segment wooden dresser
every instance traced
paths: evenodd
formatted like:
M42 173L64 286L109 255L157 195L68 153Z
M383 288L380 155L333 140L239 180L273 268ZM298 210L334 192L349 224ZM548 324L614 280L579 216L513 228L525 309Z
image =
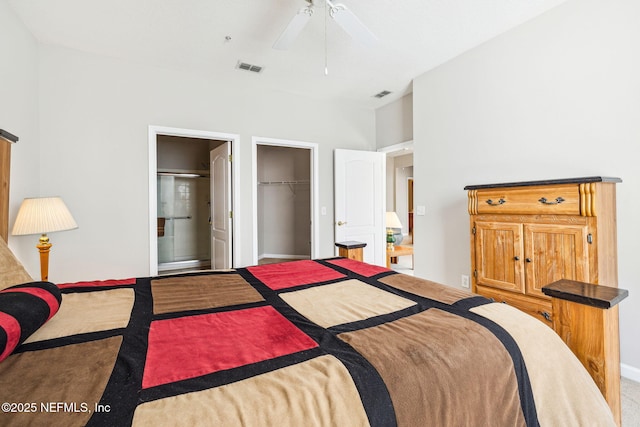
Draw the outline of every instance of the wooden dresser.
M554 314L550 297L542 293L542 287L556 281L563 279L617 287L616 188L621 179L600 176L566 179L468 186L468 211L470 215L470 236L472 279L472 290L477 293L514 306L532 315L552 327Z

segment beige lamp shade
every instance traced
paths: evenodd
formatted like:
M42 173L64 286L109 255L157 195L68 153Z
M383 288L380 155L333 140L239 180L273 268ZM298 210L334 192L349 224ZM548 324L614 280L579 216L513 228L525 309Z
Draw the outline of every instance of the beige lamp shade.
M396 212L386 212L386 228L402 228L402 224Z
M48 197L44 198L25 198L20 206L14 226L12 230L12 235L22 235L41 234L78 228L77 224L63 201L60 197Z

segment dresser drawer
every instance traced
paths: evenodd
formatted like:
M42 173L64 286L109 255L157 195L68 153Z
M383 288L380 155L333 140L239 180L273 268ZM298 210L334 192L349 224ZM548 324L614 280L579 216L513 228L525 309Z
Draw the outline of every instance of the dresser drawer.
M505 292L482 286L477 286L476 293L483 296L492 299L496 302L505 303L513 306L545 323L549 327L553 328L553 317L552 304L550 300L548 301L523 295Z
M566 185L555 185L485 189L477 190L475 195L478 214L540 214L563 215L580 215L580 198L579 187L576 183Z

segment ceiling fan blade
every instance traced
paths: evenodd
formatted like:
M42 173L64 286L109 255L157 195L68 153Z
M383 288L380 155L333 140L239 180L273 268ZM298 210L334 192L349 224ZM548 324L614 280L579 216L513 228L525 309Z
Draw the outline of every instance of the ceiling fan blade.
M330 15L342 28L346 33L366 46L371 47L375 45L377 41L377 37L345 6L342 4L333 4L330 0L326 0L327 5L330 7Z
M281 35L276 41L273 46L274 49L283 50L288 50L292 45L298 36L310 19L313 13L311 5L300 10L292 19Z

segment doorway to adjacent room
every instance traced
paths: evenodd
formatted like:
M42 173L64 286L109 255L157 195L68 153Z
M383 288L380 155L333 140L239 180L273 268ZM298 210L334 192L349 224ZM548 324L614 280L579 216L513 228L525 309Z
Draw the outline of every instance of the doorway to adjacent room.
M411 254L411 256L392 257L390 268L406 274L413 274L413 266L414 222L413 190L414 186L413 173L414 168L413 155L413 140L383 148L377 151L386 153L387 159L387 193L386 208L387 212L395 212L401 224L401 228L397 230L402 235L396 244L409 249L404 251Z

